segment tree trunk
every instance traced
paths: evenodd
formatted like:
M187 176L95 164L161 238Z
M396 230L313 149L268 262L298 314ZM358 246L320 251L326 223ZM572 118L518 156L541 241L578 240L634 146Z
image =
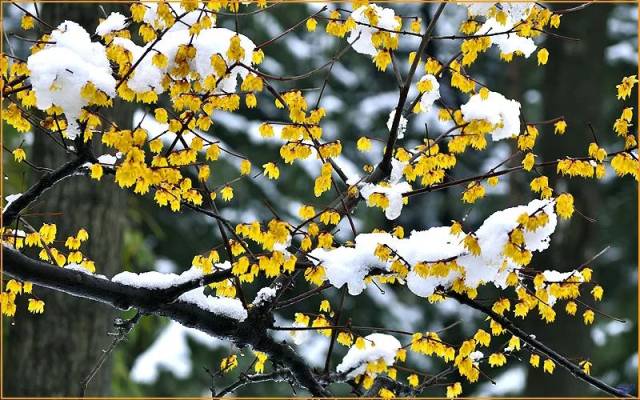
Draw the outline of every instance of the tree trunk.
M34 288L36 295L45 301L45 314L35 315L26 312L26 304L20 304L15 320L8 328L8 335L5 344L5 366L4 395L15 396L79 396L81 383L112 339L107 333L113 330L114 312L109 307L40 288ZM82 253L96 262L97 273L110 276L122 269L120 265L123 233L126 217L126 193L115 185L110 177L105 176L99 184L85 176L74 176L60 182L58 186L46 192L38 202L30 207L31 211L61 214L28 218L37 230L42 221L56 223L58 227L57 239L62 241L83 227L89 232L90 238L81 248ZM97 24L98 10L97 5L75 4L47 4L42 6L41 17L54 27L66 20L76 21L91 33ZM69 157L44 134L36 132L33 147L33 163L55 169ZM107 361L94 377L85 393L90 396L105 396L111 392L111 364ZM131 108L115 102L115 108L106 114L115 116L115 122L122 126L129 126L131 122ZM94 144L95 151L98 156L105 150ZM94 142L100 142L100 135L95 135Z

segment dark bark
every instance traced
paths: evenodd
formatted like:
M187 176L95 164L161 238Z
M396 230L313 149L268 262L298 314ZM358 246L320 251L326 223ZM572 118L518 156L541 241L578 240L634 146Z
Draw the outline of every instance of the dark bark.
M96 362L101 352L112 340L106 333L111 331L115 314L113 308L100 304L92 303L57 292L37 288L37 295L45 301L46 313L36 316L27 313L25 304L21 302L15 319L9 327L5 345L4 394L12 396L78 396L80 388L80 383ZM111 275L122 269L121 260L122 240L126 217L125 204L126 193L111 182L97 183L84 176L71 176L43 194L39 199L28 208L32 211L62 213L56 216L27 219L37 228L41 222L52 222L58 225L58 238L63 240L83 227L89 232L90 240L80 248L85 255L95 261L99 273ZM41 18L55 27L64 20L75 20L91 33L95 28L99 14L97 5L63 4L49 4L41 6ZM73 155L67 155L46 136L36 131L33 147L33 160L35 164L55 169L72 160ZM111 363L107 361L89 384L86 395L104 396L110 394L110 381ZM126 127L131 124L131 108L115 102L115 109L104 114L114 116L114 122ZM105 150L94 144L95 155L102 154ZM41 175L36 174L31 182L41 179ZM96 134L94 141L99 142L101 137Z
M31 281L40 287L46 287L57 291L59 295L75 299L80 298L93 300L99 303L83 303L95 307L105 305L121 309L136 308L139 312L152 314L170 318L185 326L194 328L213 336L231 341L241 348L248 346L266 353L275 365L286 367L298 383L316 397L326 397L331 394L325 389L303 359L288 344L276 342L267 332L273 323L273 316L261 307L253 307L245 320L241 322L206 311L193 304L180 301L171 301L176 288L165 290L154 290L135 288L76 271L58 268L30 258L12 249L3 248L4 274L17 279ZM31 355L37 360L40 354L49 355L39 359L40 363L54 362L46 365L49 370L56 370L56 360L51 358L52 349ZM76 396L81 385L79 381L71 386ZM31 380L26 375L19 387L26 387ZM70 380L68 376L59 378L66 382ZM39 345L40 341L37 337L33 344ZM69 338L58 338L64 342ZM84 369L89 371L93 364ZM68 368L59 368L68 372ZM50 386L49 379L44 380Z

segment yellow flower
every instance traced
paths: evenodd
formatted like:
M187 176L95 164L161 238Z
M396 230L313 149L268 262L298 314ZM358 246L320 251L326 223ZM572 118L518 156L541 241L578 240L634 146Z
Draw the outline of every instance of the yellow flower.
M491 339L491 335L487 332L482 329L479 329L473 337L476 342L481 345L487 347L490 345Z
M241 41L239 35L234 35L231 40L229 47L227 51L227 56L230 60L234 61L238 61L243 59L245 54L245 50L241 45Z
M45 305L44 301L31 298L30 298L28 302L28 311L34 314L42 314L44 311L44 305Z
M567 219L571 217L574 211L574 207L573 196L568 193L563 193L556 199L556 203L555 208L558 215L562 218Z
M546 64L548 60L549 54L548 50L545 48L541 48L537 53L537 59L538 65L544 65Z
M26 158L26 154L23 148L18 148L14 150L13 149L12 155L13 153L14 159L15 161L19 163L25 160Z
M314 216L316 214L315 209L313 206L306 205L302 205L299 210L297 214L301 217L300 218L305 220L310 218Z
M466 190L463 192L463 196L462 198L463 202L471 204L484 197L485 195L485 190L483 186L478 182L473 182L468 185Z
M425 72L429 74L436 75L442 68L441 64L436 59L429 57L426 62L425 65ZM446 112L441 113L441 114L445 114L448 119L449 115L447 112ZM441 111L447 111L443 109L442 109Z
M237 355L233 354L223 359L222 360L220 364L220 370L223 372L228 372L232 370L237 367L238 364Z
M481 253L481 249L478 243L478 239L471 234L468 234L465 238L463 242L464 245L467 250L473 255L478 255Z
M482 100L487 100L489 96L490 92L486 87L482 87L479 92L480 96Z
M263 123L259 126L259 132L261 136L266 138L275 136L274 135L274 130L271 124Z
M433 83L432 81L428 79L423 79L425 80L420 80L416 85L416 86L420 93L431 92L433 89Z
M373 60L378 70L383 71L385 70L391 61L391 57L389 52L385 50L381 50L374 56Z
M396 237L400 239L404 238L405 232L403 227L399 225L400 226L396 226L391 233ZM339 215L338 216L339 218Z
M325 269L321 265L316 267L309 267L305 269L304 274L306 280L311 283L315 284L316 286L320 286L324 282L325 278Z
M446 391L446 396L449 398L454 398L458 396L462 393L462 387L460 382L455 382L453 385L447 386Z
M322 300L321 305L320 303L319 311L324 312L330 312L330 308L331 309L329 301L325 299L326 300Z
M232 187L227 185L221 191L222 199L225 201L230 201L233 197L234 196L233 189Z
M156 108L154 111L154 113L155 119L162 123L167 123L168 119L168 115L167 111L163 108Z
M159 52L157 52L153 55L152 60L152 64L157 67L159 68L163 68L167 67L168 63L168 58L163 54ZM166 122L166 120L164 121L160 121L162 122Z
M337 338L337 342L342 345L348 347L352 345L353 343L353 336L351 333L345 332L343 331L338 334Z
M210 161L214 161L218 159L220 154L220 149L218 145L216 144L211 144L207 149L205 155L207 160Z
M506 362L506 358L504 354L502 353L494 353L490 355L489 360L489 365L492 367L498 367L504 365Z
M309 18L306 22L306 27L309 32L312 32L316 30L317 24L317 20L314 18Z
M565 311L570 315L575 315L575 314L577 311L577 304L573 301L568 301L565 307Z
M419 384L419 379L417 375L416 374L412 374L408 376L407 380L410 386L413 387L417 387Z
M594 312L593 311L589 309L590 310L586 310L583 314L583 320L585 325L589 325L593 323L595 316Z
M254 367L255 372L258 373L263 373L264 369L265 363L268 358L267 354L259 351L254 351L255 354L257 358Z
M261 48L257 50L252 53L252 63L255 64L259 64L263 61L264 57L264 53Z
M248 109L249 108L255 108L257 105L257 99L254 93L247 93L245 97L245 103Z
M529 364L538 369L540 361L540 356L537 354L532 354L530 357Z
M395 398L395 394L390 390L386 388L383 388L379 390L378 394L381 398L386 399Z
M57 228L55 224L43 224L39 231L39 233L40 237L45 244L52 244L55 239L57 232Z
M520 338L516 336L512 336L508 343L508 348L511 350L520 350L521 347Z
M631 92L633 88L638 81L636 75L631 75L633 76L624 77L621 83L616 86L617 90L617 99L620 100L620 99L624 100L631 95Z
M90 167L91 178L100 181L102 176L103 176L103 167L99 164L92 164Z
M276 180L279 178L280 173L279 169L274 163L270 162L263 165L264 170L264 174L267 178L271 179Z
M363 136L358 139L357 144L357 149L361 152L366 152L370 150L372 146L371 141L369 138Z
M407 361L406 360L407 354L407 350L402 348L398 350L395 356L396 361L403 362Z
M563 135L565 133L567 126L567 124L565 120L560 120L554 123L554 133L559 135Z
M555 364L552 360L548 359L544 361L543 365L543 369L545 373L552 374L555 368Z
M633 107L628 107L624 109L623 110L620 118L630 123L631 121L632 123L633 113Z
M603 293L604 291L602 287L598 285L596 285L591 291L591 293L593 296L595 300L599 301L602 299Z
M146 12L146 6L142 3L135 3L130 6L130 9L133 21L138 22L142 22L143 19Z
M412 20L410 27L411 31L415 33L420 33L421 29L421 20L420 18L416 18Z
M588 375L590 375L592 364L592 363L586 360L582 361L579 364L582 368L584 372Z
M530 153L527 153L522 162L523 168L527 171L531 171L534 165L535 161L535 156L534 154L529 152Z
M149 144L149 149L150 149L152 153L158 154L162 151L163 145L161 139L157 138L155 139L150 141Z
M248 175L251 171L251 163L249 160L245 159L243 159L240 165L240 171L241 175Z
M22 292L22 284L19 282L15 280L12 279L7 282L6 286L6 290L11 293L16 294L21 294Z
M198 172L198 179L202 181L206 181L209 178L210 174L210 167L207 165L203 165L199 167Z
M35 24L35 21L33 17L29 15L24 15L21 19L21 28L25 30L28 30L33 28Z
M71 250L78 250L81 244L80 240L78 238L71 236L67 238L65 242L65 247L66 247Z

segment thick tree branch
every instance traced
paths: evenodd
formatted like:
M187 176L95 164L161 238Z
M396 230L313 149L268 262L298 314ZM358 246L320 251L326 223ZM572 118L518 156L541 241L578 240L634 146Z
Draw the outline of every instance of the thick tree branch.
M287 344L277 342L267 334L267 328L273 324L273 316L259 308L250 309L246 320L242 322L204 310L193 304L177 300L169 303L162 301L167 299L167 292L176 295L174 291L153 290L133 287L113 282L107 279L78 271L60 268L30 258L12 249L3 246L2 250L4 274L16 279L33 282L34 284L71 295L96 301L124 310L135 308L145 314L152 314L170 318L188 327L194 328L213 336L231 341L239 347L251 346L253 349L267 353L275 364L289 369L297 382L318 397L326 397L331 394L320 385L316 377L303 359Z

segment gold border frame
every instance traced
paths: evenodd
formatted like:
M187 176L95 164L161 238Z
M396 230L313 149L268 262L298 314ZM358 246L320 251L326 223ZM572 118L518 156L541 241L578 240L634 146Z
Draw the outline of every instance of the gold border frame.
M56 399L110 400L136 399L157 400L179 399L184 400L198 400L212 398L207 396L197 397L110 397L52 397L48 396L40 397L5 397L3 391L4 387L3 326L4 318L0 315L0 399L23 400ZM135 0L42 0L38 1L20 0L0 0L0 22L4 21L4 5L14 3L74 3L81 4L104 3L130 3ZM520 399L543 400L554 398L572 400L600 399L609 398L609 396L591 397L491 397L491 399ZM637 310L636 323L640 320L640 247L639 245L637 256L636 286L637 290L636 305ZM349 0L273 0L268 3L289 3L293 4L318 2L325 3L342 3ZM640 9L640 0L592 0L591 3L612 4L636 4L639 15ZM376 0L375 3L440 3L440 0ZM4 198L4 181L3 177L4 152L0 151L0 197ZM261 397L236 397L245 400L278 400L291 399L295 397ZM640 219L640 181L636 185L636 194L638 195L637 208ZM0 247L0 282L3 275L3 254L2 247ZM640 331L637 337L637 346L636 350L638 362L640 365ZM548 0L544 3L575 3L575 1L567 0ZM640 117L636 115L636 124L635 128L638 132L638 138L640 143ZM487 2L494 3L496 0L459 0L459 2ZM0 143L4 142L3 127L3 122L0 120ZM640 371L636 378L636 390L640 390ZM637 55L638 59L637 75L640 76L640 50ZM639 239L640 237L640 220L635 223ZM640 15L637 24L637 33L640 41ZM3 36L0 40L0 53L3 53ZM638 96L638 102L636 110L640 113L640 96ZM375 397L360 397L365 400L380 399ZM483 397L458 397L462 399L477 399ZM3 222L0 215L0 232L3 228ZM0 35L4 34L4 24L0 28ZM353 399L350 397L335 397L335 399ZM432 399L446 399L446 397L428 397ZM0 98L0 111L2 108L2 98ZM518 0L507 0L507 2L518 2ZM158 2L161 0L145 0L149 1Z

